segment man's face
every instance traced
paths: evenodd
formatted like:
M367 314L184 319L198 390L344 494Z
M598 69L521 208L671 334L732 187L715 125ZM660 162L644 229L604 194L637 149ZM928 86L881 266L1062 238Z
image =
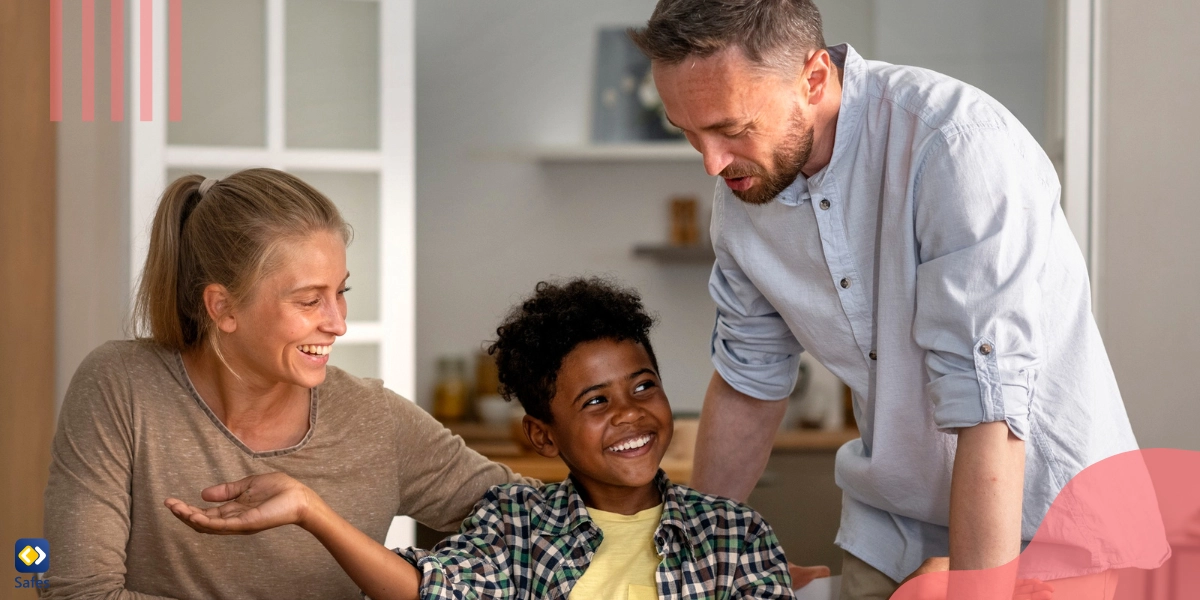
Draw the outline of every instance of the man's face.
M812 119L806 118L801 86L794 80L752 65L738 48L732 47L708 57L686 59L679 64L671 65L656 62L653 66L653 75L669 119L684 132L690 143L703 154L706 171L711 175L720 175L738 198L752 204L766 204L795 181L810 157L813 141Z

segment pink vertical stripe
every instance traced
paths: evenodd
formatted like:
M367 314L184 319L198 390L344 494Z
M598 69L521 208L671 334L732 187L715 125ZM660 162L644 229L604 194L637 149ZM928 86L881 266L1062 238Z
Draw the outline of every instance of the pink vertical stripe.
M153 79L153 15L152 0L140 0L140 9L139 25L140 33L140 121L149 121L153 119L152 101L153 95L152 87Z
M181 120L182 100L182 85L181 80L182 62L181 58L182 50L182 27L181 0L170 0L169 7L169 85L169 121L177 121Z
M62 58L62 0L50 0L50 121L62 122L62 105L63 101L62 78L63 63Z
M82 85L82 96L81 109L82 121L87 122L94 121L95 97L94 26L95 28L94 0L82 0L81 55Z
M110 0L110 120L114 122L123 121L124 113L124 45L125 41L124 28L124 0Z

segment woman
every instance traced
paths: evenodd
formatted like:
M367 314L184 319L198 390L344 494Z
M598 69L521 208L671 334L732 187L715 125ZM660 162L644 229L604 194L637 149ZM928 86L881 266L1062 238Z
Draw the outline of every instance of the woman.
M144 337L104 344L85 359L70 384L59 419L46 498L45 532L54 551L45 598L360 598L359 591L318 542L296 527L238 539L196 535L162 504L168 496L199 501L197 491L216 481L234 481L258 473L283 471L310 486L359 529L381 543L394 515L407 514L435 528L453 529L490 486L516 479L511 471L480 456L416 406L372 380L360 379L326 365L335 340L346 332L346 248L351 232L330 200L292 175L268 169L251 169L218 181L193 175L173 181L160 199L134 311Z

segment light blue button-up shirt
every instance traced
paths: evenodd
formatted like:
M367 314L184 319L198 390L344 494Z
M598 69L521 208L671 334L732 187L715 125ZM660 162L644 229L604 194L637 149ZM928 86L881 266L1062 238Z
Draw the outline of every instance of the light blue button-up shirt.
M1060 186L1054 168L1035 139L1003 106L976 88L931 71L865 60L847 45L829 49L843 69L843 91L831 164L810 178L801 177L769 204L752 205L739 201L722 181L716 187L711 232L717 257L709 287L718 308L711 349L714 367L733 388L760 399L784 399L795 385L801 352L806 350L850 387L861 437L837 451L836 480L845 493L837 544L898 581L908 575L928 556L947 556L950 483L958 428L1003 420L1027 445L1022 537L1029 541L1060 489L1081 469L1104 458L1137 447L1091 308L1087 269L1060 207Z

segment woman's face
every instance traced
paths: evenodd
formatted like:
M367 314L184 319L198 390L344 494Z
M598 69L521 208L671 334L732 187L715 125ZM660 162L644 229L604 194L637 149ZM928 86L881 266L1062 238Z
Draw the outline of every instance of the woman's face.
M346 332L346 302L344 297L348 277L345 244L340 236L331 232L320 232L299 240L285 243L279 250L282 264L262 280L241 305L231 311L235 325L233 332L222 326L221 350L241 377L256 385L290 384L311 389L324 381L330 351L335 340Z

